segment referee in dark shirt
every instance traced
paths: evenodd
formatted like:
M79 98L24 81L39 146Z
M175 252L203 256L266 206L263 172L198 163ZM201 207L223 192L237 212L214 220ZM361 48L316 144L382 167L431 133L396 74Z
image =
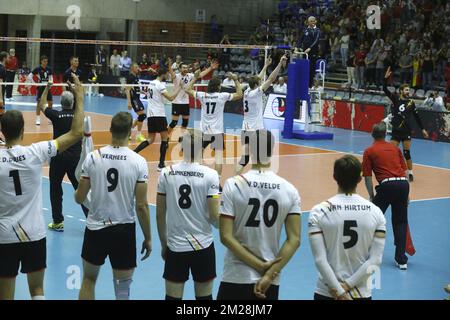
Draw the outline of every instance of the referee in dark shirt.
M405 253L408 225L408 216L407 218L409 193L410 188L406 173L407 167L401 150L396 146L385 141L386 133L386 124L383 122L375 125L372 132L372 136L375 141L373 145L365 150L363 158L363 175L365 179L366 186L372 202L380 208L384 214L389 206L391 206L392 212L392 223L394 235L395 251L395 261L397 266L402 270L406 270L408 258ZM372 180L372 170L375 174L375 177L379 184L376 188L376 195L374 195Z
M53 222L48 225L49 229L60 232L64 231L64 217L62 213L62 198L63 194L62 183L65 175L67 175L75 191L79 184L75 176L75 171L80 158L82 147L80 141L65 151L52 158L50 162L50 169L49 173L50 183L50 196L52 211ZM73 108L74 100L73 94L69 91L64 91L61 96L62 111L58 111L50 108L46 108L46 100L48 92L51 86L50 82L46 87L39 102L39 106L47 118L52 121L54 130L53 138L55 139L70 131L74 114ZM82 205L82 210L87 218L88 210Z
M316 67L315 65L319 54L319 44L320 34L321 34L320 30L316 25L316 18L311 15L308 19L308 27L304 29L299 40L298 47L302 49L307 54L310 61L310 74L309 87L311 88L313 85L313 83Z

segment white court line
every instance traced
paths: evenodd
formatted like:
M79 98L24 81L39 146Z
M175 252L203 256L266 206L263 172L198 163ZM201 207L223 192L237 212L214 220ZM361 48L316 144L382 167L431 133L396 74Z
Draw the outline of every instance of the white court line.
M412 200L409 202L419 202L428 201L439 200L443 200L450 199L450 195L449 197L438 197L434 198L422 199Z
M66 217L74 219L73 218L75 217L71 215L66 215Z
M47 208L43 208L44 211L49 211L49 209Z
M10 105L25 106L31 106L36 107L37 103L38 102L26 102L14 101L12 102L8 102L7 101L6 106ZM53 104L53 107L61 107L61 104ZM26 111L29 112L34 112L32 111Z

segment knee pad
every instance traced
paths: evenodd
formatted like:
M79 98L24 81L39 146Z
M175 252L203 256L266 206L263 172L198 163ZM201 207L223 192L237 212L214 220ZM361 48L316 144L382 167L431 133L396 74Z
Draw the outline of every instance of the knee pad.
M406 160L411 160L411 155L410 150L404 150L403 153Z
M187 128L189 121L189 119L182 119L182 126L183 128Z
M129 300L130 294L130 286L132 282L132 281L131 277L130 279L114 279L114 288L115 290L116 300Z
M147 117L147 115L145 114L140 114L138 117L138 121L140 122L144 122Z
M170 124L169 123L169 127L173 128L171 129L175 128L178 123L178 120L172 120Z

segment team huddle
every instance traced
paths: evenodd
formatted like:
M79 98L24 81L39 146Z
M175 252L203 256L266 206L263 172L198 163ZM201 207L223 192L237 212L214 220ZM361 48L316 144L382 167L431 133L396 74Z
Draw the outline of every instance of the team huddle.
M207 92L195 92L192 86L205 74L198 72L191 75L183 64L180 73L160 68L157 79L148 84L149 105L146 112L139 98L139 87L131 87L127 91L129 106L139 116L135 122L127 111L116 114L111 121L111 144L88 153L83 161L74 200L89 210L82 247L83 279L79 299L95 299L95 286L100 269L108 256L113 270L113 279L116 299L129 300L134 271L137 266L136 219L144 236L141 251L143 261L151 255L152 239L147 197L149 173L146 159L138 153L154 142L156 133L160 134L161 140L156 210L157 228L164 262L165 300L182 300L186 281L192 273L196 300L212 300L213 286L216 275L216 260L213 228L219 229L221 243L227 248L217 300L279 299L281 273L300 246L301 232L301 199L296 187L270 169L275 139L272 133L264 128L263 115L264 107L263 96L288 61L284 55L266 81L262 81L271 62L269 58L260 75L249 78L249 87L244 93L236 76L232 76L236 87L236 93L225 93L220 91L220 80L213 77L209 82ZM6 140L6 149L0 149L0 287L0 299L14 299L15 281L18 271L27 274L31 298L44 300L44 271L46 267L46 231L42 210L41 170L43 165L81 140L83 135L84 103L83 89L77 76L72 73L74 102L71 130L54 139L23 147L24 121L20 111L7 111L1 118L1 130ZM314 299L371 299L372 293L368 280L374 267L380 267L385 243L386 221L382 211L371 202L356 194L356 187L362 179L363 166L357 158L347 155L335 161L334 176L339 191L337 195L315 206L309 215L308 234L319 276ZM226 101L243 99L242 156L235 170L236 175L226 180L222 189L221 182L224 141L224 108ZM165 160L170 136L181 115L183 132L179 141L183 155L181 162L166 167ZM189 95L201 102L201 130L187 129L189 122ZM210 145L215 151L215 169L202 165L203 151ZM133 126L137 127L140 145L133 151L128 147ZM167 124L164 99L173 101L172 122ZM174 82L174 92L170 96L164 83L169 74ZM138 66L133 64L128 83L136 84ZM149 138L144 138L141 132L143 123L147 118ZM283 227L287 236L284 242L280 242ZM41 93L47 97L50 84ZM243 173L249 162L252 168Z

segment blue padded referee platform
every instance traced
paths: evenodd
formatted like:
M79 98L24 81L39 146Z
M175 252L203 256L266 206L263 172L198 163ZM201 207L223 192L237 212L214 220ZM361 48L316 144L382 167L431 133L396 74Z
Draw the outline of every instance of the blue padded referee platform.
M306 59L295 59L288 65L288 79L289 77L286 103L284 129L282 134L285 139L319 140L331 140L334 138L333 134L329 133L305 130L293 130L294 119L297 109L303 110L302 106L306 101L307 107L305 124L305 128L308 128L310 110L311 108L309 90L310 60Z

